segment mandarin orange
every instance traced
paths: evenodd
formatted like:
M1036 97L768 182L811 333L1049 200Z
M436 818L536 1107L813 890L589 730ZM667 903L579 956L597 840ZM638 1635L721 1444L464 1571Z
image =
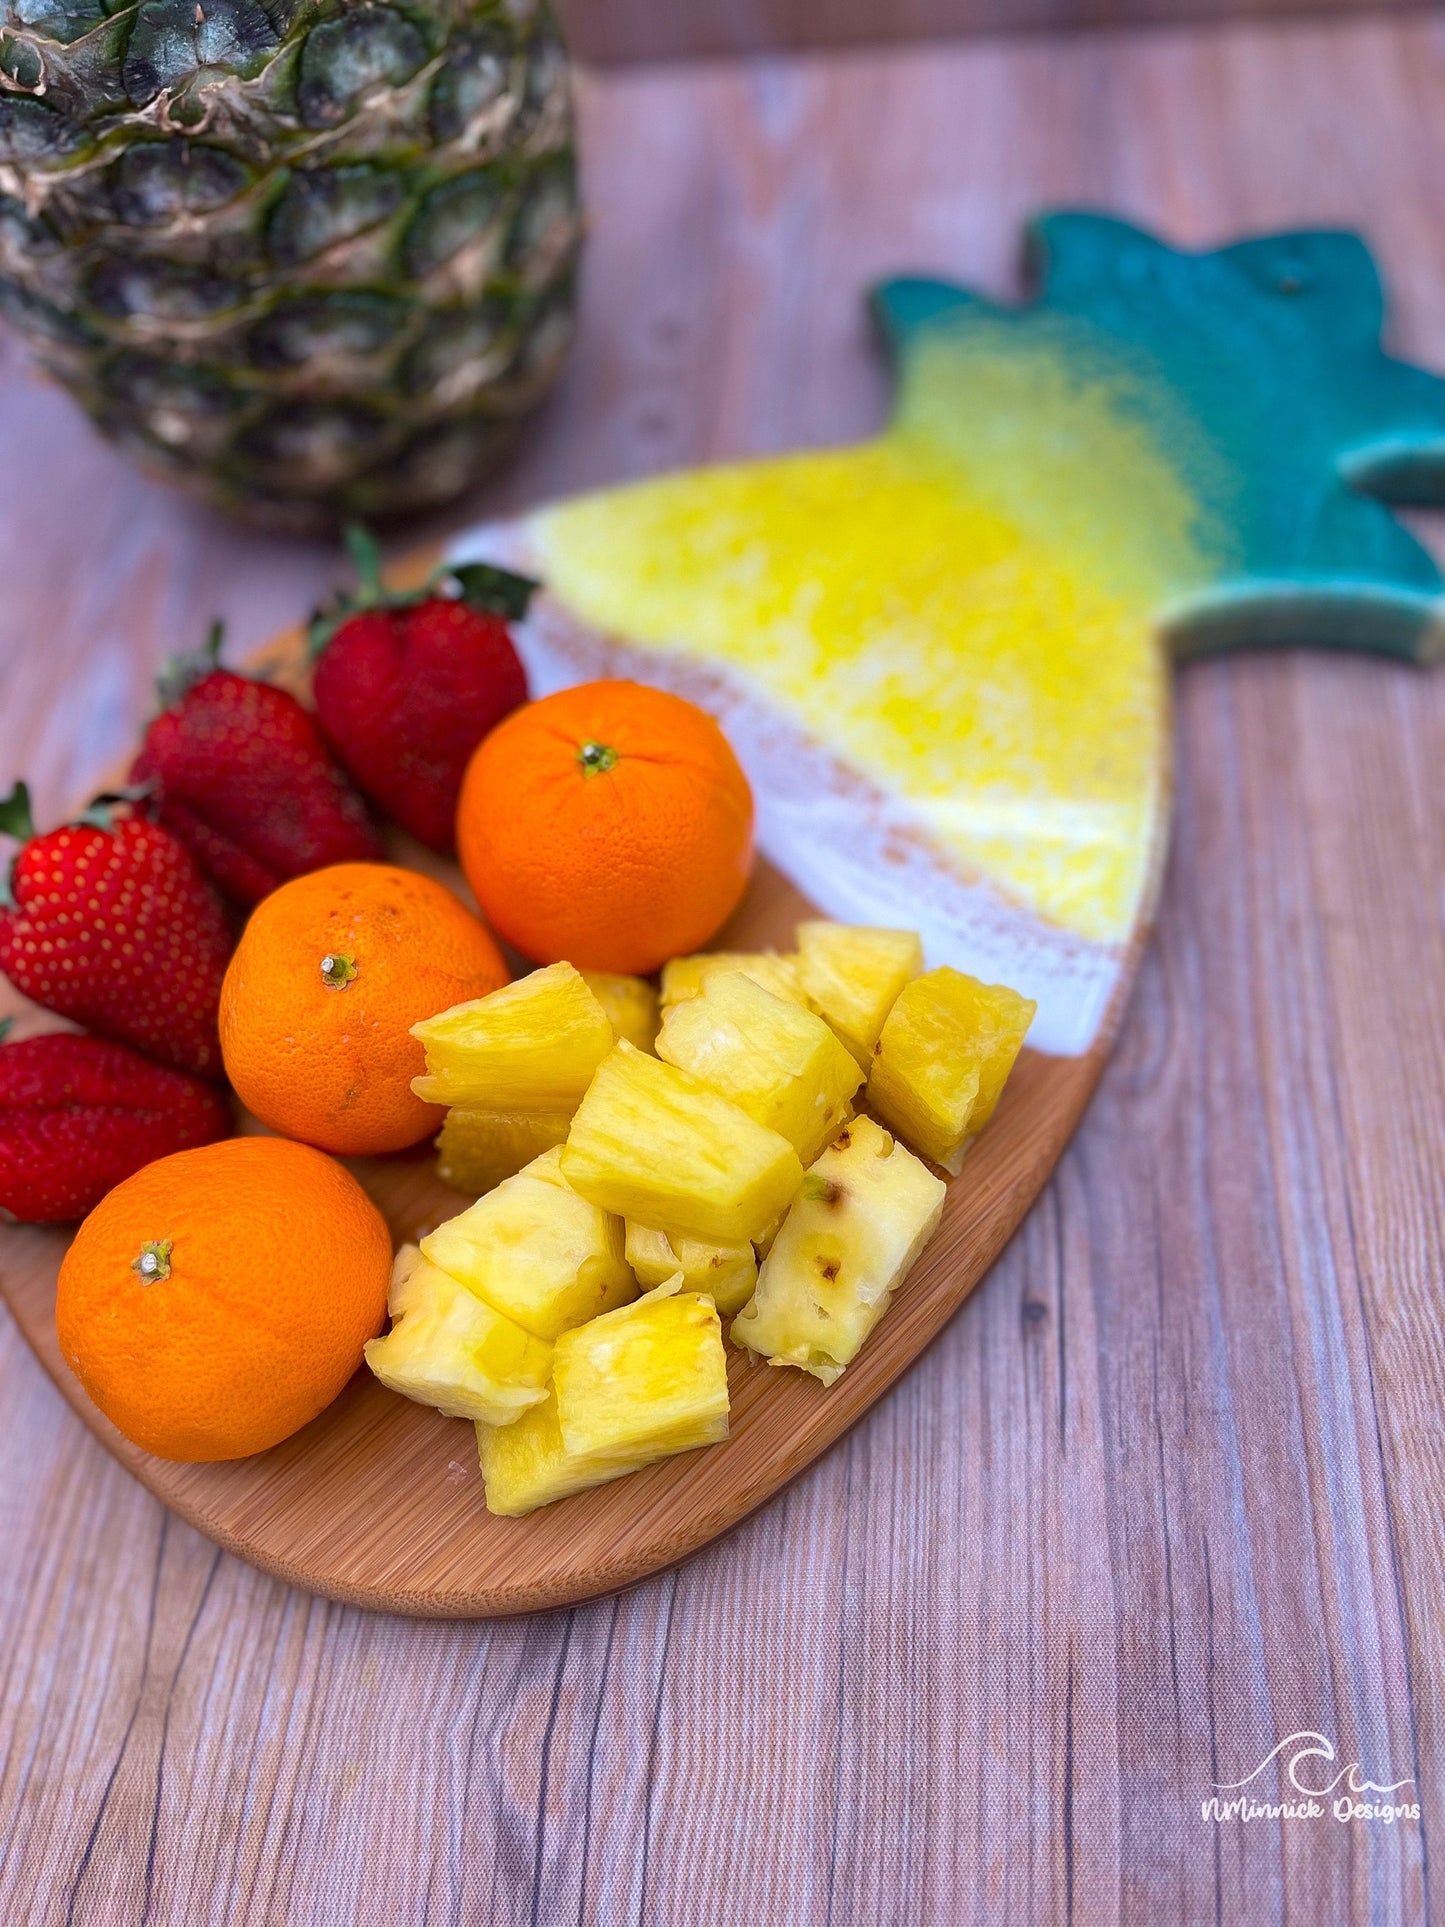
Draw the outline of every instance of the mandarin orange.
M439 1128L444 1113L413 1095L410 1081L425 1071L423 1047L409 1034L412 1025L460 1002L484 996L508 981L509 973L486 927L443 885L417 873L378 863L335 865L292 880L263 900L252 913L223 981L220 1008L222 1054L227 1074L246 1107L273 1129L339 1155L371 1155L404 1149Z
M355 1179L334 1160L306 1146L275 1138L247 1136L175 1153L143 1168L110 1192L83 1222L61 1266L55 1315L63 1354L100 1410L134 1443L165 1458L186 1461L233 1459L268 1449L309 1422L338 1395L361 1361L363 1344L380 1330L385 1314L392 1245L383 1217Z
M501 936L539 964L567 960L582 969L643 975L707 942L737 906L747 883L752 858L753 802L747 779L718 724L697 706L671 694L627 681L600 681L564 690L513 712L478 746L467 771L458 812L458 846L463 869L485 915Z

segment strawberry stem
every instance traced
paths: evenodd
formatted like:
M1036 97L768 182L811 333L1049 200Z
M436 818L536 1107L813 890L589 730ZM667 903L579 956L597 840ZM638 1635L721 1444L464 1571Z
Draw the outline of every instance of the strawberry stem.
M0 1020L0 1044L4 1043L8 1038L10 1032L13 1028L14 1019L11 1015Z

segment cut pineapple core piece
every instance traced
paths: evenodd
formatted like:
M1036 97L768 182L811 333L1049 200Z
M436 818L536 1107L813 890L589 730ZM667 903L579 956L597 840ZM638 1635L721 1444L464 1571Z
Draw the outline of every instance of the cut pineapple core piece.
M636 1294L636 1282L624 1259L623 1228L619 1220L577 1194L560 1173L561 1150L554 1148L421 1240L422 1254L498 1311L540 1339L551 1341L561 1332L624 1303Z
M427 1075L413 1080L412 1089L427 1102L498 1112L573 1112L593 1074L615 1041L608 1015L579 972L569 963L561 962L539 970L480 999L458 1005L411 1028L426 1052Z
M519 1516L635 1470L636 1461L628 1456L617 1460L581 1458L568 1452L558 1427L555 1396L548 1391L543 1402L529 1410L513 1424L497 1427L482 1423L477 1424L478 1453L488 1510L498 1516Z
M659 1026L659 993L642 978L605 972L583 971L583 978L610 1020L616 1037L627 1040L640 1050L652 1052Z
M669 1009L657 1041L657 1055L723 1095L758 1122L788 1138L806 1164L834 1137L864 1073L822 1018L800 1004L781 999L742 972L710 975L697 996Z
M810 921L797 926L799 983L811 1007L826 1019L866 1073L871 1065L873 1049L891 1007L907 983L922 971L923 957L919 937L912 931L844 925L825 921Z
M680 1273L683 1290L711 1296L720 1316L731 1317L751 1298L757 1278L757 1260L751 1243L716 1246L628 1221L626 1228L625 1255L629 1265L644 1289L661 1285Z
M802 1181L802 1166L790 1143L687 1074L622 1042L601 1065L577 1112L561 1156L561 1170L574 1190L606 1212L717 1245L742 1244L760 1233L788 1206Z
M851 1362L939 1223L946 1187L920 1161L868 1117L853 1120L808 1172L799 1198L785 1220L761 1268L755 1297L732 1324L732 1339L778 1365L795 1365L830 1385Z
M415 1246L404 1246L397 1255L388 1302L393 1327L386 1336L369 1341L363 1349L367 1364L381 1382L402 1395L448 1415L505 1427L545 1398L552 1367L552 1347L478 1299L464 1285L424 1259Z
M780 997L799 1003L805 1001L798 975L798 961L795 956L766 953L717 952L700 954L674 959L664 965L661 977L661 1005L663 1012L698 995L711 976L739 971Z
M561 1336L554 1356L554 1381L559 1429L567 1451L577 1458L615 1462L623 1457L639 1465L727 1438L729 1406L725 1358L718 1312L711 1299L699 1293L669 1293L666 1285L661 1290Z
M949 1172L957 1174L968 1142L990 1119L1037 1007L1035 1002L1004 986L990 986L945 966L917 978L899 995L879 1038L867 1089L868 1105L909 1142Z
M449 1111L437 1140L439 1177L454 1188L476 1197L489 1191L546 1152L564 1143L570 1124L570 1112L497 1112L455 1107Z

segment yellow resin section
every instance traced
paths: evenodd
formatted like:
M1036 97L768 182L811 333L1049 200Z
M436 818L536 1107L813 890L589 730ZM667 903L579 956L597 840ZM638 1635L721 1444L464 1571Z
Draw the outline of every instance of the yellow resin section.
M538 561L551 589L585 622L648 647L727 662L873 785L906 804L947 860L1046 921L1095 940L1118 941L1128 934L1149 875L1165 757L1165 673L1151 612L1204 569L1193 542L1194 499L1106 383L1071 375L1045 341L1032 355L990 350L987 331L965 351L950 343L918 347L893 429L863 446L684 473L564 503L535 519Z

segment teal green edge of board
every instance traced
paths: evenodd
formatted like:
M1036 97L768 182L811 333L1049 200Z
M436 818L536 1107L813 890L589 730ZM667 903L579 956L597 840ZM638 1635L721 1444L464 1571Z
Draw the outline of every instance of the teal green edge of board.
M981 341L990 361L1045 359L1096 372L1115 409L1143 429L1196 505L1196 519L1158 614L1163 637L1179 657L1240 646L1302 645L1353 648L1422 661L1445 651L1445 578L1431 556L1395 518L1390 506L1445 504L1445 380L1387 355L1381 344L1385 303L1379 274L1364 241L1348 232L1308 231L1258 237L1207 253L1183 252L1120 220L1091 213L1055 212L1030 223L1026 249L1036 298L1018 309L995 304L953 283L895 278L874 289L871 303L900 375L897 426L913 413L924 436L941 431L951 360L957 366L958 438L986 435L975 363ZM910 394L919 360L932 354L927 394Z

